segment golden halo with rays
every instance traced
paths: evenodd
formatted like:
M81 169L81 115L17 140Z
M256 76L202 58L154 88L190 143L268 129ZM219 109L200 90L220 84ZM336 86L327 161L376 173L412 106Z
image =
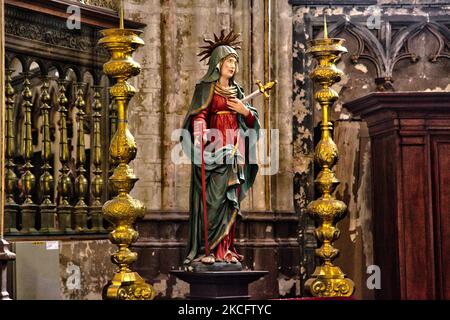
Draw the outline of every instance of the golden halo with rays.
M241 49L240 45L243 41L237 41L241 34L240 33L236 34L232 29L225 37L225 30L223 29L219 37L214 33L214 40L208 39L203 39L204 42L208 43L208 45L202 46L199 48L204 50L196 55L203 58L199 60L202 61L210 57L214 49L222 45L226 45L231 47L236 50Z

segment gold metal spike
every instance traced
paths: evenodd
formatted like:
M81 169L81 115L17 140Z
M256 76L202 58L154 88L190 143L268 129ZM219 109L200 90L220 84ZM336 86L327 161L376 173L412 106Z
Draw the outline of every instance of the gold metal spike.
M240 33L236 34L232 29L226 36L223 28L219 37L214 33L214 40L208 39L203 39L208 45L200 47L200 49L206 49L202 51L196 56L203 57L199 60L202 61L210 57L214 49L222 45L226 45L231 47L235 49L242 49L239 45L243 41L236 41L240 37Z

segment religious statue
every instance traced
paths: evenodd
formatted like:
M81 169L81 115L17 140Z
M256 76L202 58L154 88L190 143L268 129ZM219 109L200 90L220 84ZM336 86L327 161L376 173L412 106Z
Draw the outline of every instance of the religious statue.
M240 204L255 180L258 169L255 159L255 148L259 133L260 124L257 110L244 100L243 88L234 80L239 68L239 56L236 50L240 48L237 34L232 31L227 35L222 31L219 37L214 34L214 40L204 40L207 44L198 56L203 56L200 61L209 58L207 72L196 85L192 100L182 127L189 132L188 142L183 141L183 148L192 160L191 186L189 198L190 202L189 236L184 264L188 270L242 270L241 262L244 257L238 253L234 245L236 233L236 223L241 214Z

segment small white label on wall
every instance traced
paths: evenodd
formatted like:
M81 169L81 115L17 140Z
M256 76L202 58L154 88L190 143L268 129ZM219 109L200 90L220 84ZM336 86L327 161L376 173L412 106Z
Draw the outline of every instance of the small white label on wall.
M46 241L46 249L49 250L58 250L59 248L59 242L57 241Z

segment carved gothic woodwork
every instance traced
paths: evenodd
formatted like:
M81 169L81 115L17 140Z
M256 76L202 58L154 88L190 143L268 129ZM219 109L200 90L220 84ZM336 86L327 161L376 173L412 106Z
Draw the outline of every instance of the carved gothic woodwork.
M40 0L23 0L19 1L5 0L5 27L6 65L8 66L15 56L21 61L24 70L28 71L32 61L36 62L39 66L41 73L46 74L51 67L56 68L60 74L65 74L69 68L73 70L79 79L87 71L91 72L95 82L99 81L102 74L103 63L108 60L108 53L96 44L100 38L99 29L115 27L119 24L117 14L113 9L99 8L80 3L81 23L81 29L68 29L67 20L72 14L67 12L67 8L75 3L71 1L61 0L56 1ZM126 20L126 25L131 28L142 29L144 25Z

